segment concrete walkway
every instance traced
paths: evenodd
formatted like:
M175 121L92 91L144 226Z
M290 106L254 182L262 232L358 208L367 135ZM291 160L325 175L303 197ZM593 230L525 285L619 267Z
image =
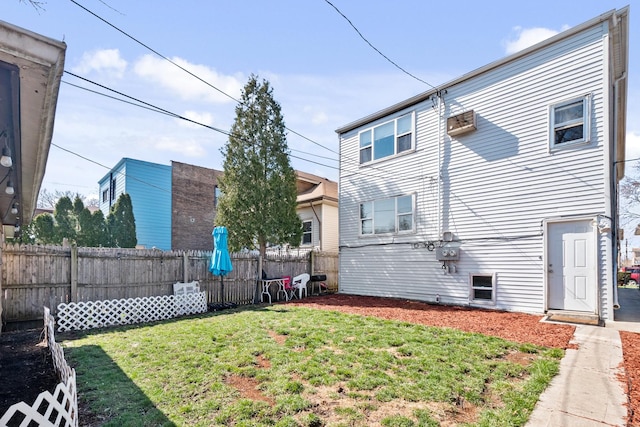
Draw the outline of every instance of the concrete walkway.
M560 371L540 397L526 426L531 427L545 426L582 427L625 426L627 415L627 397L623 385L618 376L623 373L623 365L622 348L619 333L620 329L640 333L640 291L636 289L619 289L619 299L621 308L615 312L615 321L607 323L605 327L577 325L572 342L578 345L578 349L568 349L560 365Z

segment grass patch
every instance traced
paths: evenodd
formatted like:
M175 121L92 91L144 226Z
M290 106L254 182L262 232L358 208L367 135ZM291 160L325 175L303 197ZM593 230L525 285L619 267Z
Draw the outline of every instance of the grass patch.
M384 426L437 425L444 423L497 426L524 426L540 394L557 372L563 352L460 331L303 308L278 305L253 309L245 309L147 325L90 332L78 338L64 340L65 352L77 372L79 396L106 426L200 426L223 425L269 426Z

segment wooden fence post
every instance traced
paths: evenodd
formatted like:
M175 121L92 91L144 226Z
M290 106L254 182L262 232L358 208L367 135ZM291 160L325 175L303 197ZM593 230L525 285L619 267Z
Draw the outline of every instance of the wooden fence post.
M70 266L71 282L70 298L70 302L78 302L78 249L76 245L71 245L71 262Z
M188 256L187 251L184 251L183 254L183 283L188 283L189 272L188 269Z
M310 269L309 273L310 275L314 275L315 268L314 261L315 261L314 257L314 250L310 251L310 259L309 264L310 262Z
M262 256L260 254L258 257L258 269L255 287L254 301L254 305L260 303L261 294L260 283L260 279L262 278L263 260Z

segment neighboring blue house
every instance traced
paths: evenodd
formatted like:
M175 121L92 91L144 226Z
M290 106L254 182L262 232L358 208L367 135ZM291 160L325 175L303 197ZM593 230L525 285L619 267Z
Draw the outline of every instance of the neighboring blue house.
M100 194L100 208L106 217L120 195L126 192L131 197L136 226L137 241L139 247L150 248L154 247L163 250L171 250L171 187L172 177L171 166L127 158L122 158L99 182Z

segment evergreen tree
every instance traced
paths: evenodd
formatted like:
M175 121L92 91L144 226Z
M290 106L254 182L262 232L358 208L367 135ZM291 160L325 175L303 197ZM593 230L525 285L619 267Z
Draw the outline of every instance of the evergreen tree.
M83 208L78 216L79 230L77 237L77 246L94 247L108 246L109 241L106 221L101 210L97 210L93 213L87 208Z
M259 82L257 76L252 75L243 90L241 103L236 107L236 116L228 142L223 149L224 161L224 173L219 182L222 195L219 202L215 222L228 228L230 249L236 251L245 248L258 248L261 255L265 255L267 244L289 244L295 247L301 243L302 225L296 211L296 179L295 172L291 166L286 138L285 127L280 105L273 99L273 90L266 80Z
M70 242L75 242L77 233L77 219L74 210L74 206L69 197L65 196L60 198L56 204L54 212L56 239L55 243L62 243L65 238Z
M37 215L30 224L30 229L33 234L35 243L44 244L54 244L59 243L55 227L55 221L53 216L48 213L42 213L44 214Z
M128 194L124 193L119 196L107 219L107 225L110 237L109 246L124 248L134 248L137 243L135 220L132 207L131 199Z

